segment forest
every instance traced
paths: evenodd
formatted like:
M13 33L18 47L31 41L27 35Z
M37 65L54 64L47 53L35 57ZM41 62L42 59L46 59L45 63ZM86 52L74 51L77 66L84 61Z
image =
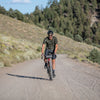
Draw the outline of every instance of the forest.
M59 0L61 1L53 0L49 0L47 5L46 8L41 8L37 6L36 6L35 10L31 13L23 14L19 11L18 10L14 10L10 8L9 11L5 10L5 8L1 6L0 7L0 14L3 14L11 17L22 21L27 23L34 24L35 24L40 27L43 28L50 30L51 30L58 33L59 34L64 35L73 39L79 42L84 42L88 44L99 46L100 44L100 1L98 0Z

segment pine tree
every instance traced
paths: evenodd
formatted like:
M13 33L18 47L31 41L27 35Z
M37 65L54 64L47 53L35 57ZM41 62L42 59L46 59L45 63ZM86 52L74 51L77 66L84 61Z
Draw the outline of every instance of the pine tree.
M4 8L0 6L0 13L5 14L11 17L16 18L22 21L30 23L34 23L38 25L39 26L43 26L47 29L52 29L60 34L73 38L73 39L81 41L81 40L86 42L87 43L91 43L91 42L100 44L100 27L99 22L100 21L94 23L92 27L90 25L91 21L91 17L98 8L98 19L99 21L100 14L100 1L98 0L60 0L58 3L58 0L48 0L48 5L43 9L39 9L38 5L37 7L36 5L35 11L29 14L27 14L23 15L22 13L17 10L10 9L9 11L6 11Z
M6 15L7 13L7 12L4 7L0 6L0 14L2 14Z

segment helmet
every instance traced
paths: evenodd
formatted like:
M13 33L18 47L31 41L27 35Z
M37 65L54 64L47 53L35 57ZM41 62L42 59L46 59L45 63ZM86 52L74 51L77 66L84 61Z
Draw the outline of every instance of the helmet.
M51 34L53 35L53 31L49 30L47 33L48 35Z

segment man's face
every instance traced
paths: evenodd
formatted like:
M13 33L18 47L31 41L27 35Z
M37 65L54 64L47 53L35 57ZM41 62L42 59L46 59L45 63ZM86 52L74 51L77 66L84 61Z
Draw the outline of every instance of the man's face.
M49 34L48 36L51 41L53 37L53 34Z

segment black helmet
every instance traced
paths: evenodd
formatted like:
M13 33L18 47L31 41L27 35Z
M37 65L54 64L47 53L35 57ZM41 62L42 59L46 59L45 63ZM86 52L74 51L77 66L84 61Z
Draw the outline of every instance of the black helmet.
M53 31L49 30L47 33L48 35L51 34L53 35Z

